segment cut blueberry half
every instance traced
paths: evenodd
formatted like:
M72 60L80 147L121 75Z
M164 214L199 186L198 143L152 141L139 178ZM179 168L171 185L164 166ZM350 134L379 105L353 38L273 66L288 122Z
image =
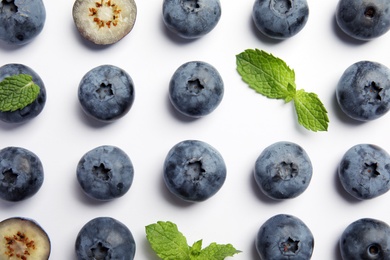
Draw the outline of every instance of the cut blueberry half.
M98 45L107 45L116 43L130 33L134 26L137 14L137 8L134 0L75 0L72 11L74 22L80 34L86 39Z
M51 243L48 235L40 225L35 221L31 219L19 217L15 217L7 219L0 222L0 260L48 260L51 252Z

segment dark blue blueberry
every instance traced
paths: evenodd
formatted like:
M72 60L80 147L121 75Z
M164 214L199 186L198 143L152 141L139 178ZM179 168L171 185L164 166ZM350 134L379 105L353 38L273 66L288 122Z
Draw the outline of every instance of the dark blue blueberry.
M42 80L38 74L29 67L25 65L21 64L7 64L0 67L0 82L5 78L11 76L21 74L27 74L31 76L34 83L40 87L40 92L36 100L22 109L11 111L4 112L0 110L0 120L9 123L21 123L29 120L39 115L43 109L45 105L46 101L46 89L44 84Z
M76 255L78 260L111 260L115 259L120 260L133 260L136 252L136 244L132 234L128 227L116 219L109 217L98 217L91 220L82 227L77 236L75 244Z
M216 26L221 16L221 5L219 0L163 0L163 20L168 29L183 38L192 39L201 37L213 30Z
M302 147L292 142L281 141L273 144L264 149L256 161L254 173L255 181L264 194L273 199L288 199L297 197L305 191L309 185L312 175L312 165L309 157Z
M132 162L126 153L118 147L105 145L92 149L82 156L77 166L77 178L80 185L84 192L90 197L99 200L106 201L123 196L130 188L132 184L134 175L134 170Z
M359 144L350 148L344 155L339 165L338 171L338 175L342 185L346 191L354 197L361 200L371 199L386 193L390 188L390 155L385 150L378 146L370 144Z
M19 147L7 147L0 150L0 198L9 201L20 201L28 198L36 194L43 184L44 178L44 173L42 164L37 155L26 149Z
M175 145L169 152L166 157L164 164L164 181L169 191L178 197L186 201L194 202L198 202L206 200L217 193L224 184L226 177L226 165L220 153L215 148L204 142L196 140L185 140Z
M339 106L344 113L351 118L360 121L367 121L376 119L382 116L388 112L390 108L390 69L380 63L368 61L361 61L353 64L346 69L339 80L336 90L336 95Z
M105 122L115 121L125 115L131 109L135 97L134 84L129 74L121 68L111 65L102 65L97 67L96 67L86 73L79 84L78 95L79 101L85 113L95 119Z
M259 31L268 37L275 39L284 39L292 37L302 30L306 24L309 16L309 8L306 0L256 0L253 7L252 16L254 23Z
M22 0L0 0L0 39L10 45L20 45L25 44L33 40L36 36L40 34L44 26L46 18L46 12L44 4L42 0L30 0L26 1Z
M222 101L224 93L224 83L218 71L214 67L207 63L199 61L191 61L180 66L175 72L171 78L169 88L169 97L172 104L179 112L187 116L195 118L206 116L215 110Z
M365 260L386 260L390 259L390 226L386 223L380 220L368 218L363 218L352 222L354 223L349 224L342 234L339 244L342 258L344 260L358 259Z
M339 0L336 10L336 21L339 27L348 35L359 40L369 40L381 36L390 30L390 2L387 0Z
M280 260L284 259L293 260L310 260L312 255L314 246L314 238L310 230L302 220L294 216L285 214L278 214L268 219L260 228L257 234L255 244L258 254L262 260Z

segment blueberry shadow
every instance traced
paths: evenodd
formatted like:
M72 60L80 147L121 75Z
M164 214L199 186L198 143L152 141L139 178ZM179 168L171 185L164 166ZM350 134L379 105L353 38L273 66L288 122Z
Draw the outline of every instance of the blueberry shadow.
M333 96L332 103L332 107L335 115L338 120L343 123L354 127L362 125L367 122L355 120L345 114L341 109L339 104L337 100L336 92L335 91Z
M252 259L257 260L261 259L256 248L256 243L254 238L252 244L251 248L251 252L250 253L252 257Z
M0 122L0 129L6 131L12 131L18 128L22 127L26 125L30 122L30 120L26 120L28 121L17 123L9 123L1 121Z
M338 194L346 201L351 204L356 204L361 202L361 200L359 200L348 193L343 187L339 178L338 171L338 166L335 171L334 178L335 189Z
M159 260L162 258L159 258L155 252L154 252L149 243L147 239L145 238L140 242L142 242L140 246L143 253L142 255L146 256L146 259L151 260Z
M259 41L268 45L273 45L281 43L286 40L280 39L274 39L267 36L260 31L259 31L254 22L252 16L249 16L249 20L248 22L252 32L256 37Z
M160 176L161 176L160 181L160 189L162 196L165 200L169 202L173 205L180 208L187 208L195 205L198 202L191 202L185 201L179 198L170 192L167 187L163 179L163 171Z
M20 45L15 45L9 44L0 40L0 49L2 49L7 52L11 52L18 51L18 50L23 48L29 44L29 43L24 44Z
M169 29L165 24L163 20L162 18L160 21L160 28L163 35L164 35L172 42L179 45L185 44L189 44L198 40L203 37L201 37L192 39L188 39L181 37L174 32Z
M27 198L27 199L21 201L17 201L13 202L14 201L8 201L0 199L0 207L2 212L9 210L14 210L14 209L19 207L21 208L25 207L25 204L30 203L29 200L31 198Z
M186 123L190 123L199 120L201 120L201 118L195 118L187 116L179 112L172 104L169 98L169 94L167 94L166 99L166 103L167 109L172 116L177 120Z
M80 104L78 104L80 103L76 104L77 110L76 112L78 117L79 117L80 121L84 122L88 127L95 128L100 128L107 127L112 124L116 122L115 121L111 122L106 122L100 121L86 114L83 110Z
M263 193L257 184L254 177L254 173L253 170L248 174L249 178L249 185L250 185L252 190L256 197L258 199L264 203L268 204L269 205L275 205L281 203L283 203L283 200L276 200L269 197Z
M333 258L331 259L338 260L343 260L341 254L339 244L339 240L337 240L334 247L334 251Z
M336 15L333 15L332 18L331 23L331 28L333 28L333 31L337 38L341 40L343 42L350 45L354 45L357 46L362 45L368 42L369 41L359 40L354 38L350 36L343 31L341 29L338 25L336 19Z

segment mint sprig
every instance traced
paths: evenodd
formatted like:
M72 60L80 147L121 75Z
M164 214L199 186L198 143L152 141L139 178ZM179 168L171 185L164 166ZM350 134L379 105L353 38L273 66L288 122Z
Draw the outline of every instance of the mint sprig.
M248 49L236 56L237 70L244 82L257 92L271 99L283 99L286 103L293 101L299 124L312 131L327 131L329 120L326 109L321 101L315 93L311 93L296 89L295 78L295 72L282 60L264 51L256 49Z
M35 101L38 96L40 91L40 87L33 82L31 75L25 74L17 74L4 78L0 83L0 111L7 112L9 111L12 112L19 109L22 109L28 105Z
M146 236L152 248L162 260L222 260L227 257L232 256L240 252L234 248L231 244L222 245L220 244L212 243L208 246L202 249L202 240L197 241L191 246L188 245L186 237L179 231L176 224L169 222L157 221L159 222L146 226Z

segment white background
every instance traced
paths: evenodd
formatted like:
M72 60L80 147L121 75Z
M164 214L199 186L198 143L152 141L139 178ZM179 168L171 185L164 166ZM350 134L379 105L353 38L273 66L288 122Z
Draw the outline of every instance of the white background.
M0 44L0 64L21 63L31 67L41 76L47 89L47 100L45 108L39 116L27 123L19 125L0 123L0 147L19 146L31 150L41 158L45 172L45 181L38 193L30 199L16 203L0 201L0 219L16 216L33 218L44 227L52 241L52 253L50 259L59 260L75 259L74 244L78 232L85 223L98 216L111 216L126 224L132 232L137 244L136 259L157 259L145 237L145 226L160 220L175 222L191 244L201 238L207 246L210 242L230 243L243 252L232 259L259 259L254 246L254 240L259 227L271 216L281 213L293 214L301 219L309 226L315 238L313 259L339 259L338 240L345 227L361 217L371 217L390 222L389 193L369 201L357 201L343 191L337 177L338 163L347 149L358 143L374 143L390 151L390 114L369 123L356 123L342 114L335 99L335 87L343 71L352 63L362 60L372 60L390 66L390 33L369 42L357 42L347 37L338 29L334 18L337 0L309 1L310 13L306 26L299 34L285 41L269 40L256 31L251 16L254 0L222 1L222 16L217 26L211 33L195 41L184 41L169 33L162 22L162 0L137 1L138 14L134 30L121 41L111 46L103 47L95 46L82 39L75 28L72 18L72 0L44 1L48 15L43 32L32 42L22 47L12 47ZM263 49L283 59L296 73L297 88L317 93L328 110L330 121L328 132L311 132L298 125L292 103L268 99L256 93L244 84L236 71L235 55L249 48ZM208 142L223 154L228 170L227 180L221 190L209 200L196 204L183 203L169 194L162 180L162 166L168 150L177 143L186 139L196 139ZM264 197L254 183L253 170L255 160L266 146L281 140L296 142L304 148L311 158L314 170L312 181L304 194L292 200L274 201ZM81 110L77 97L78 83L87 71L101 64L113 64L126 70L135 81L136 97L132 108L126 116L111 124L99 124L87 118ZM75 172L78 161L85 152L102 144L116 145L128 153L135 167L134 183L128 193L116 200L102 203L88 199L82 192L77 182ZM168 99L168 86L171 75L182 64L191 60L206 61L217 68L224 79L225 93L222 103L212 114L197 120L186 119L173 110Z

